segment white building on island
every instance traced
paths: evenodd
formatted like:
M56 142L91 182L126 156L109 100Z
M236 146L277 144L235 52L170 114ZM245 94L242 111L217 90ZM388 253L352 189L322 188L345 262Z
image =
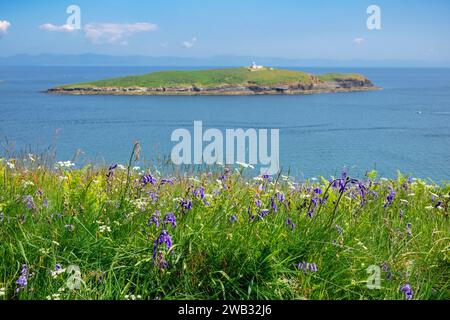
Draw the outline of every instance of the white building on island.
M254 62L251 63L253 64L249 67L250 71L254 71L263 69L264 67L260 65L258 65Z

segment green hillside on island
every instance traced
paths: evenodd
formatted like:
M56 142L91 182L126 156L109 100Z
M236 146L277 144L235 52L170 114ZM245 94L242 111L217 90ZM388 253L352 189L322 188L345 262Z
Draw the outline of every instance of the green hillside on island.
M347 74L335 73L320 75L315 75L300 71L270 68L259 66L247 67L203 70L169 71L159 71L141 75L130 76L59 86L48 91L53 93L94 94L108 93L115 94L237 94L268 93L300 93L305 92L342 90L348 91L366 89L373 87L372 83L365 77L359 74Z

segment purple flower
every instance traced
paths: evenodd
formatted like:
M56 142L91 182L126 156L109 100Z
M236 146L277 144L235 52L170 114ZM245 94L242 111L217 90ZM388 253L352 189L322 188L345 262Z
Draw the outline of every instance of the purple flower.
M269 210L268 209L264 209L260 211L259 216L261 218L263 218L269 214Z
M337 225L335 226L338 233L340 236L342 234L343 230L339 225Z
M313 190L315 194L319 195L322 194L322 189L319 187L318 187Z
M306 272L308 271L313 272L317 272L318 270L317 265L314 263L300 262L297 266L297 268Z
M204 190L206 189L202 186L200 187L198 187L193 190L193 195L196 199L199 195L200 197L200 199L204 200L205 195Z
M277 212L278 208L272 196L271 201L271 207L274 212Z
M266 174L263 174L262 177L263 179L270 180L270 175Z
M109 165L108 172L106 175L108 179L112 177L114 175L114 171L117 167L119 165L115 164L110 166Z
M176 216L171 212L169 212L164 218L164 224L171 224L173 229L174 228L175 228L177 224L176 221Z
M235 215L231 215L233 216L230 218L230 223L236 222L237 221L237 217Z
M143 175L141 179L142 183L145 185L149 184L154 185L156 183L156 179L150 174L145 174L147 175Z
M28 275L29 277L27 266L24 264L23 263L20 275L16 283L19 287L16 290L16 292L18 292L26 287L28 282Z
M387 201L384 206L386 208L387 206L392 204L395 198L396 193L392 188L391 190L387 197L386 196L386 201Z
M161 179L160 183L161 185L168 184L173 185L174 183L175 178L171 178L167 179L167 178L165 179Z
M170 236L166 230L163 230L158 238L154 240L153 255L153 259L155 259L157 254L157 250L159 245L165 245L170 251L172 247L172 240Z
M442 201L438 201L434 207L437 208L438 208L444 203Z
M49 203L48 199L44 199L43 201L43 205L46 209L47 207L48 209Z
M26 206L29 210L33 210L36 209L36 205L35 204L32 196L28 195L23 197L23 201Z
M154 203L158 201L158 195L156 193L152 192L150 194L149 192L149 197L151 198Z
M157 228L159 227L160 223L160 211L157 210L148 220L148 226L150 226L154 224L156 227Z
M401 287L401 290L404 294L406 299L408 300L412 300L414 295L409 283L407 283Z
M283 193L281 192L277 192L275 196L276 196L277 199L281 202L283 202L285 199L285 197Z
M192 201L187 199L182 199L180 202L181 207L183 212L186 210L192 210Z
M285 226L290 226L292 231L295 229L295 225L292 220L288 218L285 223L287 225Z
M261 207L262 204L260 199L256 199L258 200L255 200L255 204L257 207Z

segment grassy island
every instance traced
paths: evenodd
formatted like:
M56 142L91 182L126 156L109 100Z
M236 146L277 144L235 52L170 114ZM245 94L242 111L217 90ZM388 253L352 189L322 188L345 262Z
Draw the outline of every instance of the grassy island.
M164 94L168 95L223 94L235 95L244 94L294 94L345 91L370 90L375 88L368 78L358 74L341 74L335 73L316 76L305 72L262 67L256 70L245 67L240 68L234 68L203 70L175 71L159 71L142 75L108 79L98 81L65 85L50 89L50 93L91 94Z

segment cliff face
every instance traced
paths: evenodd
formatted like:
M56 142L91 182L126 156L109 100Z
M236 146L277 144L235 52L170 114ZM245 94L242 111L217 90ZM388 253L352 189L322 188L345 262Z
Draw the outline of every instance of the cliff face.
M210 87L199 87L194 85L190 87L158 87L154 88L150 87L74 87L66 88L62 87L50 89L46 92L60 94L99 94L122 95L246 95L279 94L304 94L334 92L344 92L370 90L377 89L369 79L353 79L351 78L333 81L320 81L317 77L311 84L293 83L295 84L262 86L257 84L235 85L226 85Z

